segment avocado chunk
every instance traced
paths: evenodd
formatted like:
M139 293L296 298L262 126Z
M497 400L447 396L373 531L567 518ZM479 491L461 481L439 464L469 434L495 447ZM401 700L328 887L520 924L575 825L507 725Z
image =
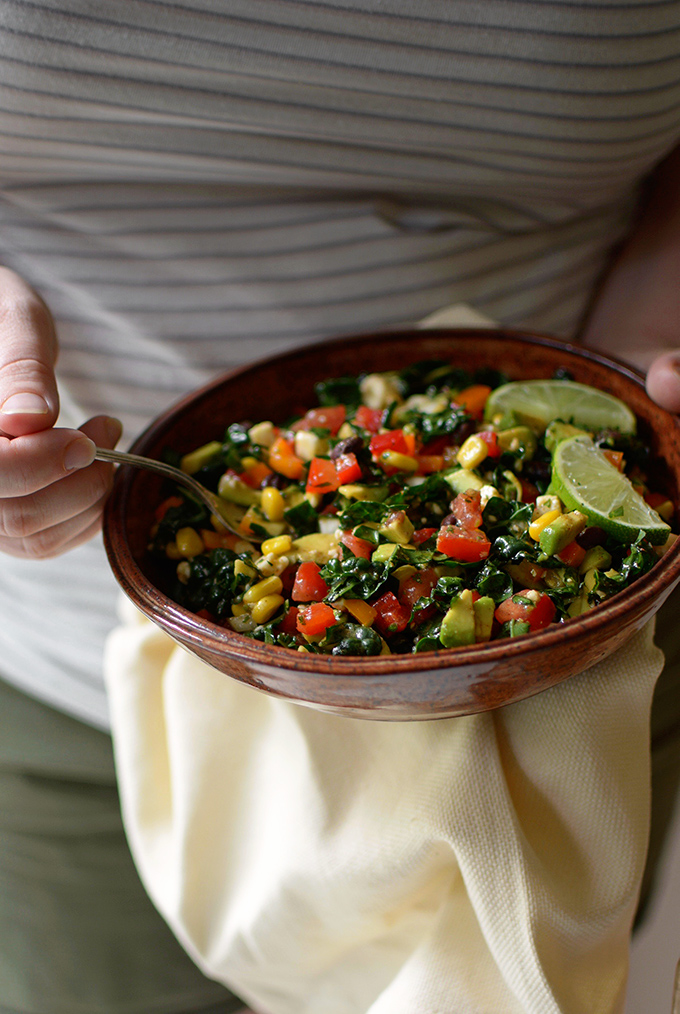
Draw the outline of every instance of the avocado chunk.
M587 431L568 423L563 422L560 420L554 420L548 426L545 432L544 441L547 450L552 454L560 442L571 437L581 434L586 434Z
M518 425L498 432L497 437L498 443L502 450L521 453L524 460L531 460L535 453L537 446L537 438L535 433L528 426Z
M369 501L376 502L381 502L388 496L388 487L380 486L368 486L363 484L355 483L353 484L345 484L340 486L338 492L348 499Z
M586 516L577 510L561 515L543 529L539 537L539 545L545 556L555 555L560 552L575 539L586 526L587 522Z
M376 548L371 555L371 561L374 563L385 563L392 559L392 558L399 548L398 543L383 543Z
M482 642L490 640L491 636L495 609L495 602L490 596L482 596L473 603L475 630L475 638L476 642Z
M588 550L579 568L581 574L585 574L589 570L596 569L605 570L610 568L612 564L612 559L610 554L603 546L596 545Z
M218 441L212 441L186 454L181 458L180 463L181 470L190 475L193 475L206 465L210 464L218 458L222 450L222 444Z
M474 644L476 639L476 628L474 604L472 600L472 593L469 589L465 589L455 598L444 617L442 623L439 637L442 644L448 648L466 645Z
M468 489L481 490L485 484L485 481L473 471L460 467L444 474L446 480L456 494L465 493Z
M408 544L413 534L414 526L403 510L393 512L388 515L378 530L380 535L384 536L391 542L403 545Z
M227 472L219 479L218 490L219 496L228 501L244 506L259 505L261 501L261 492L250 487L243 482L238 476L231 472Z

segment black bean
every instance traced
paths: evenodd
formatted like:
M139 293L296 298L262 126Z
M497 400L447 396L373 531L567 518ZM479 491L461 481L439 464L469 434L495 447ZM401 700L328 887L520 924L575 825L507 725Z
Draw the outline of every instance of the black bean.
M351 453L358 454L364 447L364 441L359 435L355 435L342 440L331 449L329 456L331 460L337 460L340 456Z
M260 488L272 487L281 490L286 489L290 483L290 480L278 473L272 473L272 474L265 476L260 483Z

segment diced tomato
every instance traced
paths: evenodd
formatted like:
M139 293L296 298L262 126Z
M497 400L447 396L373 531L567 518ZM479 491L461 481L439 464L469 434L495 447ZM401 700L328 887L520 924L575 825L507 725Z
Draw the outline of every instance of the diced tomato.
M379 460L381 454L386 451L390 450L407 455L410 453L409 445L402 429L395 429L382 433L375 434L371 439L369 445L370 450L375 460Z
M607 448L602 448L603 454L612 465L618 470L622 472L624 468L625 464L623 452L614 450Z
M460 526L467 529L476 529L480 527L482 523L481 494L479 490L469 489L462 493L458 494L451 504L451 512L455 517Z
M340 483L334 462L326 458L314 457L310 463L306 487L306 492L323 494L336 491Z
M570 567L579 567L586 555L586 550L574 540L570 543L559 553L555 554L561 562Z
M157 507L154 515L157 522L160 522L171 507L180 507L185 501L179 496L171 496L166 499Z
M419 546L437 533L438 528L427 527L416 530L411 537L412 544Z
M289 634L295 634L298 632L297 621L299 610L297 606L290 606L282 620L278 623L276 625L277 632Z
M437 550L451 558L461 562L478 562L487 558L491 548L491 543L483 532L479 529L466 529L459 526L445 525L440 528L437 540Z
M338 457L335 461L335 468L337 473L337 477L340 485L355 482L362 478L362 469L354 453L350 452Z
M310 561L300 563L296 575L291 594L292 600L296 602L319 602L325 598L329 590L325 580L321 577L319 565Z
M288 478L295 480L300 479L304 471L304 462L294 452L293 444L282 437L278 437L271 446L269 453L269 464L272 469Z
M481 419L483 414L484 408L492 389L486 385L473 385L455 394L455 404L465 408L469 415L476 419Z
M429 597L439 578L433 568L426 568L406 579L400 586L398 598L402 604L412 609L419 599ZM425 613L432 614L437 607L427 607L427 609L419 611L418 618L421 622L429 617Z
M382 419L384 413L382 409L373 409L361 404L357 410L353 421L359 427L373 433L377 433L382 425Z
M531 590L525 589L516 595L501 602L495 611L495 619L502 624L514 620L519 620L528 623L531 632L542 629L552 623L556 613L556 607L548 595L541 592L536 600L528 596ZM522 603L515 600L520 597L528 600Z
M307 411L304 417L292 425L291 429L295 431L317 429L328 429L332 436L336 435L346 418L346 410L344 405L336 405L316 408Z
M520 478L521 490L522 490L521 497L523 503L535 503L536 500L539 494L538 488L532 483L524 479Z
M476 435L483 440L487 447L488 451L488 456L492 458L499 458L502 452L502 449L499 445L497 435L495 431L480 431Z
M213 615L208 609L202 608L196 612L196 615L201 618L205 619L209 621L214 622L215 619Z
M372 544L366 540L359 538L349 531L345 531L340 536L339 541L355 556L364 558L370 560L374 548Z
M415 456L418 463L418 474L431 474L437 472L442 471L444 467L444 459L443 455L430 455L416 454Z
M315 602L310 605L300 608L297 617L296 624L298 632L308 636L314 636L322 633L337 622L335 616L333 609L327 604L322 602Z
M376 611L376 616L374 624L383 637L387 638L405 629L409 621L411 612L410 608L403 606L392 592L387 592L372 604Z

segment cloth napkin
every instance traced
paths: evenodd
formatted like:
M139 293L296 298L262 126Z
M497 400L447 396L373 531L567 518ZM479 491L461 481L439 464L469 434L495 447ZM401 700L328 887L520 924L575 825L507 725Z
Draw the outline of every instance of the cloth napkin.
M334 716L268 696L221 674L190 655L127 603L107 644L105 666L124 819L135 861L149 894L186 950L207 975L224 983L263 1014L614 1014L623 1010L631 929L646 852L650 799L649 718L653 688L663 663L649 624L605 662L528 700L489 713L436 721L404 723L374 722ZM461 325L472 318L456 310Z

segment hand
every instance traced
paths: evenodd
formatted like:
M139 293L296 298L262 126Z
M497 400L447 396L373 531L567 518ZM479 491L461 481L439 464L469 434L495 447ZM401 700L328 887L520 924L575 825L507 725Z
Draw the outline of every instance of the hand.
M662 407L672 412L680 413L680 350L666 353L654 360L647 374L646 386L649 396Z
M54 371L57 354L56 332L49 310L36 293L16 273L0 267L0 552L33 559L57 556L93 537L100 528L102 509L112 481L112 466L94 461L95 443L112 449L121 435L121 423L105 416L93 417L78 430L53 428L60 408Z

